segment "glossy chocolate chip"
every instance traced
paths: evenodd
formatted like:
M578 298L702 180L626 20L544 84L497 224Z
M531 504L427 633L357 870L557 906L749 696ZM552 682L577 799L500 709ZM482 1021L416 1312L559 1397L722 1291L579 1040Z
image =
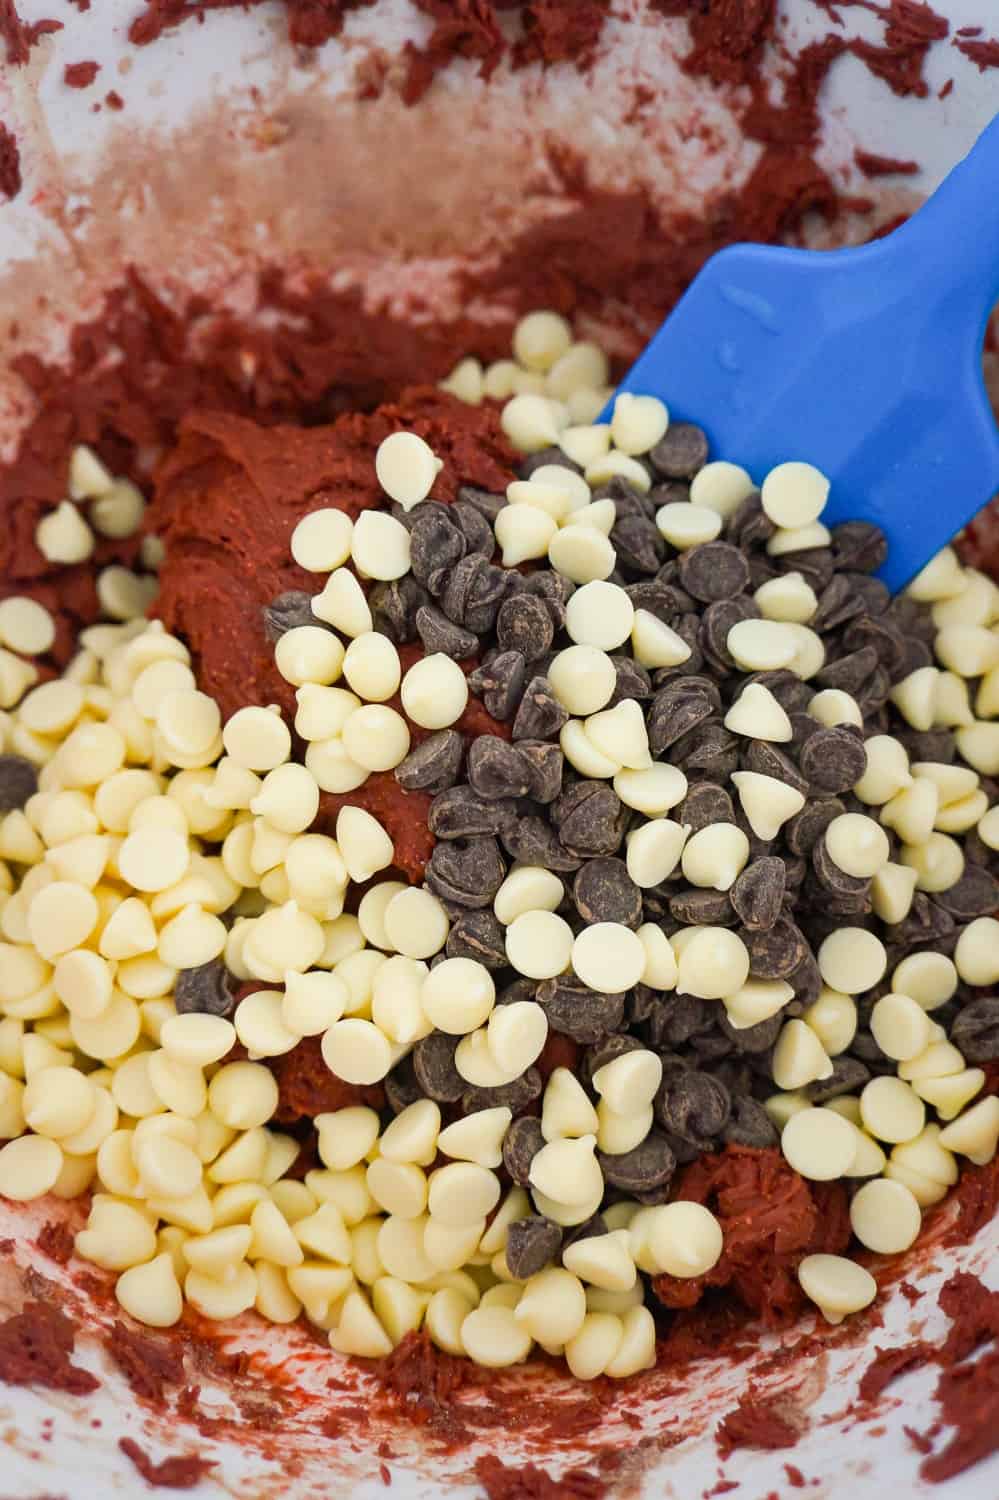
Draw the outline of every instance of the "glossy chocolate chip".
M427 654L442 654L458 661L474 656L479 648L479 639L473 633L454 623L435 606L428 604L417 609L415 619L416 629Z
M263 608L262 612L265 635L270 642L275 643L289 630L305 626L322 626L322 622L312 612L312 596L306 592L294 590L282 593Z
M454 1059L459 1037L436 1031L415 1043L412 1054L415 1076L425 1096L440 1103L454 1103L461 1098L468 1086L457 1070Z
M37 768L25 757L12 753L0 754L0 814L22 809L28 801L38 790L38 779Z
M519 1280L526 1280L552 1263L560 1252L563 1241L562 1229L553 1221L541 1215L531 1215L509 1224L505 1254L507 1267L513 1276Z
M505 949L505 930L491 910L482 909L466 912L451 925L446 944L447 957L461 957L473 959L492 969L504 968L508 962Z
M178 972L174 992L174 1004L178 1014L201 1013L228 1018L235 1012L237 1002L235 993L236 981L219 958L192 968L182 969Z
M486 1109L507 1107L515 1114L519 1114L542 1095L543 1080L537 1068L531 1067L515 1080L494 1088L466 1087L461 1099L461 1111L467 1115Z
M626 1193L641 1193L663 1187L671 1181L677 1166L676 1158L665 1135L660 1131L653 1129L640 1144L628 1152L617 1154L598 1152L597 1159L606 1182Z
M506 867L495 839L487 837L436 843L426 870L426 884L433 894L458 906L476 909L489 906L506 875Z
M567 788L552 806L551 816L563 845L572 852L582 857L592 857L614 854L621 845L628 816L626 809L612 789L603 782L582 780Z
M820 793L833 794L850 790L866 772L867 758L862 738L848 727L821 728L809 738L801 750L799 758L800 769L812 788Z
M780 1143L778 1133L761 1104L753 1098L743 1095L732 1098L732 1113L723 1131L723 1138L727 1144L738 1145L759 1149L772 1149Z
M543 599L536 595L518 593L505 600L498 613L496 624L497 641L501 652L516 652L528 662L534 661L550 649L554 638L554 625L549 611Z
M708 439L703 429L693 423L675 422L670 425L664 435L647 455L655 471L666 479L691 479L707 462L709 450Z
M950 1039L962 1054L966 1062L976 1064L993 1061L999 1058L999 996L987 996L969 1002L962 1007L951 1027Z
M731 906L741 922L751 931L766 931L771 930L781 915L786 888L785 879L785 862L776 856L765 856L755 860L742 871L729 892Z
M570 716L555 697L546 676L535 676L526 686L513 722L512 735L515 743L525 739L542 740L555 739Z
M728 1092L720 1082L710 1074L696 1070L686 1070L665 1076L657 1093L654 1106L656 1118L670 1135L686 1141L702 1150L709 1150L721 1135L730 1116L731 1108Z
M502 1148L503 1164L513 1182L522 1187L528 1187L530 1167L534 1158L546 1143L542 1130L540 1119L534 1116L524 1116L512 1121L505 1135Z
M770 979L786 979L801 963L809 953L809 946L803 934L794 922L786 917L781 917L770 929L755 932L747 930L742 936L749 952L751 973L754 977Z
M589 988L576 979L559 977L541 982L536 993L537 1000L547 1015L551 1028L584 1045L598 1042L620 1026L623 1020L625 1001L624 994L605 994Z
M642 919L642 892L629 876L625 862L619 858L604 857L591 860L578 871L573 884L573 900L580 917L589 924L604 922L618 923L630 928L637 928Z
M713 541L689 548L679 558L679 580L682 587L696 599L706 604L732 599L748 587L750 582L749 569L744 555L739 549L724 541Z
M455 786L459 778L464 750L464 739L457 730L445 729L433 733L410 753L394 772L397 782L407 791L421 790L435 796Z

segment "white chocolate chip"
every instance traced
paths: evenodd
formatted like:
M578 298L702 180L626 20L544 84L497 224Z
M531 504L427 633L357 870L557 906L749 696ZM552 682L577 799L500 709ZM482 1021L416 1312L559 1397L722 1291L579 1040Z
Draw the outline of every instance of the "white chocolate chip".
M974 920L961 930L954 952L954 964L960 978L964 983L978 987L991 986L999 982L999 920L993 917L981 917Z
M459 719L464 712L468 701L467 681L459 665L448 656L437 653L424 658L410 667L402 681L401 700L404 711L411 720L422 727L434 730L449 727Z
M861 1114L865 1128L879 1140L896 1143L912 1140L922 1132L925 1121L925 1107L911 1086L899 1078L885 1076L873 1079L865 1086L860 1096Z
M636 613L631 600L623 588L618 585L596 580L579 587L569 600L566 607L566 631L574 642L609 652L621 646L629 638Z
M421 1003L428 1018L435 1027L452 1035L466 1035L484 1024L492 1011L495 999L495 985L487 969L475 960L458 957L445 959L432 970L424 982L421 994Z
M658 885L672 874L680 860L688 834L688 828L668 819L656 818L643 823L630 834L627 840L626 863L629 876L641 889Z
M494 528L497 541L501 549L503 566L511 569L525 561L539 559L546 556L553 541L559 533L557 523L547 511L529 503L506 506L496 517Z
M358 570L367 577L383 581L390 581L404 576L410 569L410 536L408 530L394 517L384 512L369 509L362 512L355 522L351 540L351 556Z
M772 1076L779 1089L789 1091L801 1089L808 1083L830 1077L833 1071L833 1066L818 1035L805 1021L794 1019L785 1022L774 1050L772 1062Z
M778 527L797 528L810 525L817 520L825 506L830 488L828 479L815 467L807 463L792 461L783 463L769 471L761 486L761 502L764 512Z
M789 717L765 684L751 682L744 687L725 715L724 724L731 732L753 738L779 743L788 742L793 738Z
M558 443L559 431L551 405L547 398L538 394L526 393L513 396L504 406L501 415L501 427L513 446L526 453L533 453Z
M702 828L688 838L682 850L681 867L685 878L693 885L724 891L729 890L748 861L749 855L749 842L744 832L733 823L719 822Z
M687 793L687 777L677 767L661 762L643 770L622 769L614 776L614 790L622 802L650 818L660 817L682 802Z
M597 1134L599 1126L597 1112L579 1081L569 1069L562 1067L553 1070L548 1080L543 1097L541 1125L545 1142L565 1138Z
M919 1056L930 1043L933 1028L926 1011L912 997L902 994L889 993L877 1001L871 1013L870 1028L874 1039L885 1055L897 1061L906 1061Z
M68 501L63 501L53 510L44 515L37 524L35 531L35 543L42 556L51 564L69 566L83 562L91 556L95 545L95 539L92 531L75 506Z
M803 793L773 777L750 771L735 771L730 778L736 786L742 808L755 835L762 840L770 840L776 837L784 823L800 811L806 805Z
M883 977L887 964L887 957L883 943L873 934L862 928L845 926L830 934L822 943L817 954L817 960L823 981L831 988L846 994L855 995L873 988Z
M641 1247L646 1250L656 1273L687 1279L704 1275L717 1264L723 1250L723 1234L719 1222L707 1207L693 1202L679 1201L651 1208L639 1228L636 1220L630 1232L632 1254L638 1262Z
M881 1254L897 1254L909 1249L918 1236L921 1226L921 1213L919 1205L911 1191L899 1182L881 1179L864 1184L853 1197L850 1208L851 1227L858 1240L867 1248Z
M640 980L646 964L645 950L637 934L615 922L598 922L588 926L575 938L572 948L572 966L577 976L591 988L606 993L616 993L629 989Z
M797 649L795 637L784 622L762 619L747 619L738 622L729 629L726 641L727 649L740 667L751 672L788 667L793 660Z
M791 1166L805 1178L817 1181L831 1181L848 1173L857 1151L857 1130L849 1121L833 1111L822 1108L805 1108L794 1113L784 1126L781 1137L781 1150Z
M589 715L603 708L614 692L617 680L614 666L607 653L585 645L574 645L558 653L550 664L548 675L550 686L560 704L569 712L576 715Z
M704 504L694 504L683 501L667 502L656 511L655 522L662 537L680 552L713 540L721 533L723 519L719 511Z
M637 396L623 392L615 398L610 430L611 438L615 447L623 453L630 455L646 453L658 443L665 433L669 424L669 411L662 401L652 396Z
M805 1257L799 1264L797 1273L800 1284L810 1300L816 1304L827 1322L837 1324L847 1315L861 1310L873 1302L877 1294L877 1284L870 1272L853 1261L841 1256L828 1254L814 1254Z
M803 1018L819 1038L827 1055L833 1057L847 1050L854 1038L858 1023L857 1007L853 998L823 985L818 999L803 1014Z
M863 715L854 697L839 689L825 689L815 694L808 704L808 713L828 728L843 724L851 724L859 728L863 728Z
M508 926L505 935L505 948L508 961L521 975L538 980L553 978L568 968L573 948L573 933L567 922L551 910L529 910L517 915Z
M408 432L396 432L385 438L378 447L375 459L376 476L383 490L407 512L428 497L434 482L443 465L426 442L416 434Z
M818 607L818 601L815 592L799 572L789 572L768 580L755 590L754 599L764 619L775 621L807 624L813 617Z
M727 461L719 460L706 463L692 479L690 487L690 499L692 503L710 508L726 519L732 516L741 504L756 489L747 470Z
M737 994L746 983L749 973L749 955L745 945L737 933L718 927L706 927L693 930L678 952L678 990L702 999L719 999Z
M875 876L887 864L890 853L889 841L882 828L872 819L860 814L846 813L834 818L827 826L824 837L826 849L835 864L847 874L857 878L869 878Z
M552 567L578 585L608 578L615 568L616 554L610 540L594 527L570 524L555 532L548 542L548 557Z
M572 1207L583 1206L602 1190L603 1178L594 1153L595 1138L591 1133L577 1138L561 1138L548 1143L534 1157L529 1168L529 1178L532 1187L557 1203Z
M50 650L55 640L55 623L49 611L36 601L28 597L15 595L0 601L0 644L12 651L27 655L44 654Z

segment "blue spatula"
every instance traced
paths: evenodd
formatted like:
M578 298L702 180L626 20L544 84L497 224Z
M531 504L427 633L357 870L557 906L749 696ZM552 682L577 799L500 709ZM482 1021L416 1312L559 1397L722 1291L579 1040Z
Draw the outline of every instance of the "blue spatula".
M999 116L916 215L887 237L858 248L819 253L748 244L724 249L708 262L620 386L624 391L660 395L675 419L691 419L706 428L714 456L740 463L758 482L778 462L801 458L819 467L832 481L824 522L863 518L882 526L891 544L882 578L894 590L902 587L999 488L999 435L983 385L981 354L987 316L999 295Z

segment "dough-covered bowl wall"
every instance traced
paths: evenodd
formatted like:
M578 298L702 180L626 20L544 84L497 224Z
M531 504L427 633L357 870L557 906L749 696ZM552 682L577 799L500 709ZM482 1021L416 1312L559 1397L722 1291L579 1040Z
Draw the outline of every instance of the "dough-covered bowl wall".
M183 512L185 571L165 581L158 608L193 648L223 714L288 695L241 575L269 598L289 588L291 508L324 493L348 509L376 487L374 452L396 424L439 434L443 484L504 489L515 461L503 430L436 393L439 381L465 396L479 376L454 370L466 356L496 369L525 313L550 308L622 373L708 255L740 238L827 245L858 242L911 212L970 145L999 103L997 20L984 0L684 4L682 0L453 0L292 0L183 6L153 0L20 0L0 37L0 599L30 592L56 623L46 676L72 659L77 634L115 603L99 571L153 567L155 548L115 518L135 504L166 533ZM999 1285L999 1170L971 1165L902 1256L864 1258L880 1284L875 1303L835 1326L810 1309L796 1321L751 1318L716 1292L661 1324L656 1367L620 1380L574 1381L559 1358L488 1371L410 1341L381 1363L344 1357L304 1319L281 1326L250 1313L216 1323L188 1308L179 1326L161 1334L128 1319L114 1294L115 1274L71 1253L90 1206L82 1199L0 1200L0 1408L5 1446L0 1491L13 1499L142 1495L158 1484L202 1496L399 1497L403 1500L733 1496L871 1500L892 1483L914 1495L969 1500L999 1487L995 1440L999 1313L985 1288ZM83 444L128 483L85 553L65 530L43 556L38 525L64 502L70 457ZM743 1230L774 1211L774 1237L801 1229L788 1180L735 1146L716 1200ZM408 806L392 825L396 868L422 870L429 837ZM999 577L997 522L986 512L969 529L962 556ZM318 1041L313 1072L298 1079L299 1100L323 1097ZM986 378L999 384L994 339L985 348ZM472 733L496 722L473 702Z

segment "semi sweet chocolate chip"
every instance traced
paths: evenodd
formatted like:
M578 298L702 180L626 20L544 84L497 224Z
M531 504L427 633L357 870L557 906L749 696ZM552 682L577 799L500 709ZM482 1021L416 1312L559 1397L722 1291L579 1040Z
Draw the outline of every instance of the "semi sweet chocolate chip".
M965 1004L959 1012L951 1027L950 1038L968 1063L977 1064L994 1061L999 1057L999 996L986 996Z
M828 659L816 675L815 680L818 687L839 689L857 697L861 695L878 665L877 654L872 647L867 646L849 655Z
M881 567L887 558L887 541L882 530L871 523L863 521L849 521L834 527L832 531L832 546L837 569L847 569L863 573L874 573Z
M442 654L459 661L474 656L479 648L478 636L451 621L435 606L428 604L417 609L415 620L416 628L425 650L429 654Z
M416 1043L412 1053L415 1076L425 1096L440 1103L454 1103L461 1098L468 1086L466 1081L458 1072L454 1062L455 1052L460 1038L439 1031L435 1031Z
M606 1182L626 1193L642 1193L666 1186L672 1180L677 1164L675 1156L665 1135L660 1131L653 1129L638 1146L627 1152L619 1154L597 1152L597 1159Z
M411 573L418 583L434 593L438 590L431 584L431 579L454 568L465 555L467 545L464 536L454 523L445 507L431 504L419 507L410 531Z
M220 959L214 959L204 964L179 971L175 982L174 1001L177 1014L200 1013L229 1018L235 1010L237 1002L235 992L236 982Z
M741 922L751 931L766 931L772 929L781 914L786 889L784 860L774 856L765 856L755 860L742 871L729 892L731 906Z
M811 735L801 750L799 758L800 769L812 788L821 793L833 794L850 790L865 773L867 761L863 740L847 727L820 728Z
M487 558L492 558L496 543L492 525L477 507L459 499L450 508L450 514L454 523L465 538L467 551L481 554Z
M590 989L577 980L561 977L541 982L536 993L536 999L547 1015L551 1028L584 1045L597 1043L620 1026L623 1020L625 1001L624 994L606 994Z
M536 865L557 872L577 870L582 862L582 856L566 848L562 843L557 832L547 820L539 816L513 816L501 829L500 836L503 846L509 855L523 864Z
M717 1012L717 1002L709 1002L687 994L668 993L662 995L649 1021L649 1037L651 1046L657 1050L670 1049L689 1042L691 1038L705 1033L713 1027Z
M869 646L876 651L879 664L892 682L901 679L900 667L905 657L905 645L901 633L889 617L874 616L865 613L852 621L843 633L842 642L844 648L849 651L857 651Z
M477 909L490 905L507 872L496 839L487 836L471 839L436 843L426 870L426 886L440 898L462 907Z
M727 791L722 787L710 782L700 782L691 786L675 815L676 821L690 827L692 834L718 822L733 823L735 816L732 801Z
M966 863L964 872L959 880L949 888L936 894L936 903L959 922L966 922L978 917L992 915L999 907L999 884L986 869L978 865Z
M760 618L760 611L754 600L745 594L737 597L723 598L709 605L704 611L699 624L699 641L706 658L720 676L736 670L736 664L727 647L728 634L734 625L743 621Z
M541 1215L531 1215L510 1224L507 1234L505 1253L507 1267L513 1276L519 1280L526 1280L553 1262L561 1249L563 1241L562 1229L553 1221Z
M739 1053L752 1057L770 1052L777 1040L785 1020L785 1012L781 1011L775 1015L753 1025L742 1029L733 1027L724 1012L718 1018L717 1026L720 1036Z
M821 592L818 598L818 607L809 627L824 635L838 629L863 612L865 603L858 592L852 588L848 578L841 574L836 574Z
M736 922L736 915L727 892L692 887L679 891L670 898L669 906L671 915L675 921L687 925L731 926Z
M488 800L523 797L529 794L532 778L532 768L517 746L497 736L479 735L470 745L467 758L467 771L469 783L476 794Z
M628 584L625 590L635 609L642 609L656 617L663 623L672 625L678 614L693 606L693 601L681 591L656 581L643 581Z
M611 532L610 539L615 550L618 566L627 574L654 575L661 565L665 554L665 543L655 524L644 515L629 515L618 519Z
M461 485L458 491L457 498L461 503L471 505L492 525L500 511L507 505L506 494L497 494L469 485ZM567 466L574 467L562 454L562 463ZM560 452L562 450L548 450ZM534 455L535 459L540 455ZM558 461L552 458L552 462Z
M506 1107L517 1115L541 1096L543 1089L543 1080L537 1068L530 1067L519 1077L511 1082L494 1088L466 1087L461 1099L462 1114L472 1114L485 1109Z
M751 552L753 548L763 547L775 533L777 528L763 510L760 494L754 493L744 499L730 519L726 530L728 540L744 551ZM762 563L766 569L766 576L775 576L776 569L769 558L761 553L750 558L751 574L755 564ZM752 581L754 587L760 586L755 577Z
M387 1102L394 1114L398 1114L415 1102L426 1096L416 1076L412 1053L405 1055L385 1078L383 1084Z
M583 858L614 854L620 846L627 820L627 811L614 791L603 782L582 780L569 787L552 805L551 816L564 847Z
M729 1118L731 1107L728 1090L710 1074L695 1069L670 1074L664 1078L655 1098L654 1107L656 1118L671 1136L684 1140L702 1151L710 1150L721 1134Z
M650 749L657 756L712 717L718 710L708 693L683 687L684 679L680 678L659 689L653 697L648 716L647 726Z
M843 1054L832 1061L833 1073L827 1078L818 1080L806 1085L805 1092L810 1102L818 1104L845 1094L859 1092L870 1079L870 1071L859 1059Z
M554 638L554 623L543 599L536 595L518 593L505 600L497 614L496 629L497 641L502 652L517 652L529 663L547 653L551 646Z
M683 768L688 775L700 773L715 781L727 779L738 768L740 751L739 741L719 721L706 721L674 743L671 758L673 763Z
M462 556L453 565L437 562L426 584L439 598L445 614L477 635L482 635L492 628L501 603L516 587L511 581L514 575L488 562L481 554L474 553ZM452 527L451 534L459 539L463 549L465 544L462 534Z
M723 1138L726 1143L760 1149L775 1148L779 1142L778 1134L761 1103L750 1097L742 1095L732 1097L732 1114L723 1131Z
M809 953L808 943L797 925L788 917L782 915L770 929L763 931L747 931L742 935L750 956L750 968L753 977L771 979L785 979L796 970Z
M833 576L834 562L831 547L818 547L785 554L776 559L780 573L799 572L817 593L824 589Z
M637 928L642 918L642 892L629 876L624 861L617 858L604 857L591 860L578 871L573 884L573 901L580 916L588 923L609 922L618 923L630 928Z
M794 673L785 669L776 669L757 672L746 677L744 686L751 684L758 684L767 688L772 695L789 715L805 712L814 694L813 688Z
M783 830L784 839L792 853L799 856L809 856L817 840L822 837L831 822L845 811L845 804L837 799L809 800L803 809L786 823Z
M505 930L491 910L466 911L451 927L446 942L447 957L463 957L473 959L492 969L504 968L508 962L505 949Z
M25 757L12 753L0 754L0 813L5 814L12 811L22 809L30 798L38 791L38 776L36 767Z
M679 580L682 587L696 599L706 604L732 599L748 587L750 580L749 569L744 555L739 549L724 541L712 541L695 546L682 553L679 562Z
M395 770L396 781L407 791L420 790L436 796L455 785L460 774L464 745L463 736L454 729L444 729L432 734L411 752Z
M488 711L493 718L504 722L513 717L522 697L527 677L527 665L523 656L518 651L502 651L475 669L468 677L469 689L481 696Z
M629 657L614 655L610 657L616 672L616 686L607 707L613 707L627 699L644 700L652 695L652 683L650 675L646 669Z
M535 676L526 686L512 726L512 735L515 743L525 739L540 740L551 740L557 736L570 716L554 696L547 678L543 676Z
M648 453L649 460L654 469L666 479L691 479L707 462L709 450L708 439L703 429L692 423L677 422L671 424L662 438Z
M902 923L885 926L884 941L888 945L909 951L914 947L939 944L947 939L955 932L956 924L953 915L940 904L917 889L913 897L909 912Z
M262 612L265 635L270 642L275 643L289 630L305 626L322 626L323 622L314 615L311 608L312 596L304 591L293 590L282 593L263 608Z
M561 791L564 767L563 753L557 744L525 739L517 743L516 749L528 768L530 777L528 795L535 803L548 804L555 800Z
M530 1166L534 1158L546 1143L542 1130L540 1119L534 1116L524 1116L512 1121L505 1135L502 1148L503 1164L513 1182L522 1187L528 1187Z
M523 458L518 465L517 472L522 479L529 479L537 468L544 466L553 466L564 467L577 474L581 474L582 470L577 464L567 457L560 447L550 446Z
M513 800L480 797L469 785L459 784L446 789L435 796L428 813L428 827L435 838L447 840L498 834L516 816L517 804Z
M790 758L773 743L762 740L750 740L742 751L741 756L744 769L778 780L804 794L809 791L809 782Z
M385 635L397 645L408 643L417 638L416 615L420 607L429 601L429 594L410 574L400 579L376 584L372 589L368 597L374 629Z

